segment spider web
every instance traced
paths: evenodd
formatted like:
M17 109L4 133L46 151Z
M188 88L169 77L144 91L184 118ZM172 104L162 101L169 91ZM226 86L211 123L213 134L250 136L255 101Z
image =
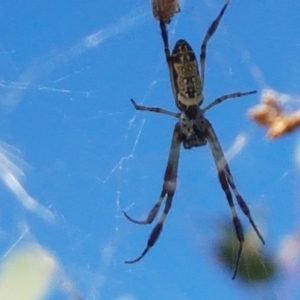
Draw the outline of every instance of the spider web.
M296 279L299 272L298 207L299 147L296 134L275 142L264 139L264 132L246 117L247 110L259 102L259 96L230 101L214 108L206 115L214 126L240 192L248 203L254 218L264 235L267 244L263 249L249 229L246 218L239 212L254 254L258 255L255 263L262 265L261 273L266 276L264 282L252 282L253 259L245 253L244 267L236 280L231 282L236 248L228 205L218 182L212 156L207 147L181 152L177 189L172 207L162 234L156 245L140 263L128 266L123 261L135 258L141 253L153 226L138 226L123 219L122 210L139 219L144 218L159 196L175 120L166 116L136 112L129 101L131 97L138 103L175 110L158 27L151 15L149 2L137 7L128 0L121 5L92 3L85 5L78 2L66 7L49 1L45 7L29 6L15 2L13 13L21 17L16 19L7 7L7 18L1 21L7 37L0 43L0 64L3 71L0 80L1 133L0 140L1 216L0 221L1 235L0 298L14 297L12 286L19 286L15 273L31 276L33 284L26 299L107 299L129 300L138 299L199 299L217 299L221 294L234 299L277 299L297 299L299 291ZM295 3L288 8L269 2L248 5L232 0L220 26L208 46L205 89L205 103L227 92L272 88L284 96L286 108L299 109L299 72L297 67L299 41L295 38L298 19L293 15L299 5ZM182 11L175 18L170 27L170 44L183 37L188 40L197 54L206 29L224 3L217 1L191 1L181 2ZM229 246L231 260L222 260L217 252L225 245ZM288 35L272 21L279 20L292 30ZM264 53L272 43L276 43L271 56ZM6 291L1 284L6 280L13 282ZM276 265L276 271L269 276L268 265ZM258 17L257 11L270 11L269 15ZM51 16L60 14L64 17L54 22ZM289 40L283 45L276 40ZM289 57L291 63L287 65L285 57Z

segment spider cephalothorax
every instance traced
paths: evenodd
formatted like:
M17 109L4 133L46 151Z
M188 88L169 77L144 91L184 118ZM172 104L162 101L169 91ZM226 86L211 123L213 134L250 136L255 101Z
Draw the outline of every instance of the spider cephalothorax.
M237 273L242 251L244 240L244 236L243 229L235 208L232 194L234 194L236 201L243 212L249 220L253 228L264 245L264 241L251 216L250 211L246 203L236 188L230 169L212 125L204 116L205 112L214 106L229 98L235 98L256 93L256 91L244 92L245 93L238 92L224 95L216 99L204 108L200 108L203 101L203 93L206 53L206 47L209 40L215 32L222 17L230 1L227 0L218 16L210 26L205 36L201 46L200 63L200 74L199 72L198 65L194 51L188 43L184 40L180 40L176 43L172 54L170 53L166 25L165 21L160 20L161 35L163 40L166 59L168 65L173 93L176 105L181 112L175 113L159 108L149 107L138 105L132 100L132 102L137 110L142 110L165 114L178 118L179 120L175 125L161 194L157 202L153 207L144 221L137 221L133 219L124 211L124 215L131 221L138 224L148 224L152 223L156 216L165 197L165 206L162 215L151 233L146 247L139 257L125 263L133 263L142 259L149 250L156 242L160 234L167 215L171 207L176 185L180 149L181 143L185 149L202 146L208 142L212 152L217 169L220 183L230 207L233 222L235 230L239 243L239 248L233 278L234 279Z
M186 149L190 149L194 147L196 147L203 146L207 144L206 135L207 126L206 125L206 120L201 110L199 108L195 117L190 118L185 112L181 112L179 121L182 138L183 147Z

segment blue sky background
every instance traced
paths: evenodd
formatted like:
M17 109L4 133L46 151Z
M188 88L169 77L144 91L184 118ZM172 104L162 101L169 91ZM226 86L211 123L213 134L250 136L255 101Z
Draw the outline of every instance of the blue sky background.
M232 272L225 269L215 257L214 250L222 222L230 219L230 212L217 178L212 156L208 147L181 152L177 192L162 234L156 245L142 261L133 265L124 265L124 260L136 258L144 248L153 226L138 226L124 219L121 210L126 210L132 217L141 218L146 215L160 194L175 119L166 116L134 111L129 98L149 106L157 106L176 111L169 80L158 24L152 17L149 1L135 1L123 0L121 5L115 1L34 1L12 0L3 2L0 14L0 129L1 153L19 168L19 172L2 159L0 195L0 251L2 257L23 242L30 241L38 244L51 253L60 266L60 276L48 299L65 299L69 296L60 289L60 280L66 277L85 299L114 299L123 300L144 299L265 299L265 294L275 299L297 299L300 294L298 283L299 269L297 251L291 268L280 273L276 281L270 281L264 286L250 286L238 280L231 281ZM257 104L264 89L271 88L286 95L286 109L299 109L300 79L300 5L299 1L252 1L232 0L216 33L208 45L204 94L206 105L220 95L238 91L259 90L257 95L231 100L212 109L206 114L213 125L225 152L230 149L238 137L245 137L245 145L239 153L230 160L230 167L240 192L246 200L266 240L265 250L277 256L285 239L296 235L299 224L299 170L295 159L299 133L271 142L266 140L264 131L247 117L247 110ZM187 0L182 3L182 12L176 16L169 28L171 48L180 37L186 39L198 55L202 40L208 27L220 11L224 1L210 0L201 1ZM29 208L20 199L31 199L16 193L16 185L8 186L5 175L13 171L28 194L35 199L38 206ZM247 229L248 221L240 215Z

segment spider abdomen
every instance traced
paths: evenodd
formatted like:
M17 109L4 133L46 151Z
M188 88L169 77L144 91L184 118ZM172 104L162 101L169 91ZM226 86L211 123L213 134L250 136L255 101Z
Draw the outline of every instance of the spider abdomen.
M175 100L177 106L181 111L185 111L192 117L196 114L198 108L201 104L203 100L202 89L202 81L199 72L197 60L194 52L190 45L186 41L181 39L176 43L172 53L172 71L171 76L172 84L172 88Z

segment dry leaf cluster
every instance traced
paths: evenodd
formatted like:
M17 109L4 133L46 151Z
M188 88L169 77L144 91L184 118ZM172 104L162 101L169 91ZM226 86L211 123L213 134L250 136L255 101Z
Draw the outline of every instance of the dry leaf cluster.
M275 93L270 92L263 94L262 99L262 103L256 106L249 111L249 115L251 119L261 126L268 127L267 137L271 139L275 139L292 132L297 129L300 125L300 111L297 111L291 114L286 114L280 105Z
M178 1L179 0L152 0L152 10L154 18L160 21L162 21L166 23L170 23L171 19L174 15L176 13L180 12L180 7Z

